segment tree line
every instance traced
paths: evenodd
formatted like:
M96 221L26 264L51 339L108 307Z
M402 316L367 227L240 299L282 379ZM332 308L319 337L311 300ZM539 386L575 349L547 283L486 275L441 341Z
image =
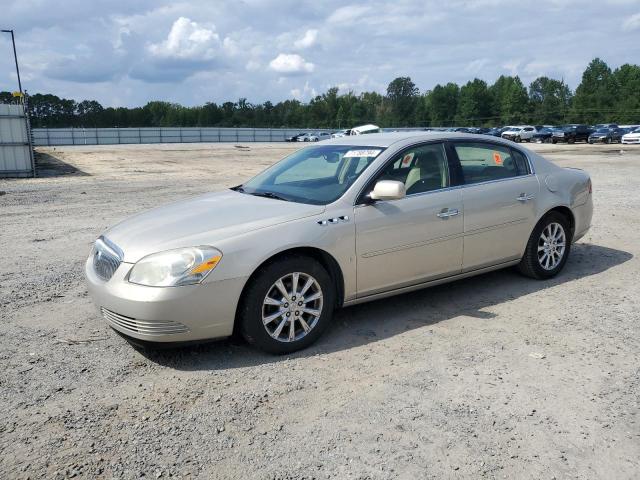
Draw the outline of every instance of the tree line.
M616 123L640 123L640 65L625 64L613 70L600 58L593 59L583 73L580 85L573 92L564 81L543 76L534 80L527 88L518 76L501 76L491 85L477 78L461 86L455 83L440 84L422 93L409 77L399 77L390 82L385 94L370 92L340 94L338 88L333 88L305 103L295 100L287 100L274 104L269 101L259 104L251 104L244 98L219 104L208 102L201 106L185 107L175 103L152 101L141 107L104 107L95 100L74 101L49 94L30 95L28 105L32 127L245 127L346 128L360 124L373 123L382 127L427 126L487 126L511 124ZM10 102L10 92L0 92L0 103Z

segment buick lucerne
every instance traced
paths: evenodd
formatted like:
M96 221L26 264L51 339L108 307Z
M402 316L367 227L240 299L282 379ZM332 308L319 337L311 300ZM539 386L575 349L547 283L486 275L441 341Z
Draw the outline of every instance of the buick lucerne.
M271 353L288 353L312 344L330 324L335 309L515 265L524 275L541 280L558 275L567 260L572 244L590 228L593 208L591 178L583 170L563 168L507 139L458 133L430 132L404 132L341 137L302 148L241 185L152 209L115 225L97 239L85 267L89 292L108 325L135 342L182 342L224 337L238 331L252 344Z

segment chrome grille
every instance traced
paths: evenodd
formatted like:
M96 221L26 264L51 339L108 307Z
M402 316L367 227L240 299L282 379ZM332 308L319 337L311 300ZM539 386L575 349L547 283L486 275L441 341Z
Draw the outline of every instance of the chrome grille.
M120 249L103 237L100 237L95 243L93 251L93 267L95 272L102 280L107 281L111 278L122 262L123 255Z
M115 328L126 332L142 334L152 336L174 334L186 333L190 330L186 326L178 322L170 321L144 321L121 315L101 307L101 312L106 321Z

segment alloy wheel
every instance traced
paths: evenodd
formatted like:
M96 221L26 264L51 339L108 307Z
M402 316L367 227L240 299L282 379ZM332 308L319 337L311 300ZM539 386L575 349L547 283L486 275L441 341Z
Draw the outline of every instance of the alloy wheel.
M548 224L543 230L539 239L537 251L539 264L544 269L548 271L555 269L561 262L564 256L566 248L566 235L563 227L560 223L554 222Z
M324 299L322 290L317 280L310 275L300 272L294 272L285 275L277 280L269 289L263 301L262 310L262 322L267 332L273 339L283 342L293 342L301 339L311 332L318 322L322 313Z

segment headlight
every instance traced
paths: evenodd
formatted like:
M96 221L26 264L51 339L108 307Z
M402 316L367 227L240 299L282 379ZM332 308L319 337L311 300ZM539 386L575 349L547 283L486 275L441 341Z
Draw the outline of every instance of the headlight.
M138 261L129 273L129 282L147 286L180 286L200 283L217 265L222 258L222 253L213 247L202 246L200 247L182 248L149 255Z

